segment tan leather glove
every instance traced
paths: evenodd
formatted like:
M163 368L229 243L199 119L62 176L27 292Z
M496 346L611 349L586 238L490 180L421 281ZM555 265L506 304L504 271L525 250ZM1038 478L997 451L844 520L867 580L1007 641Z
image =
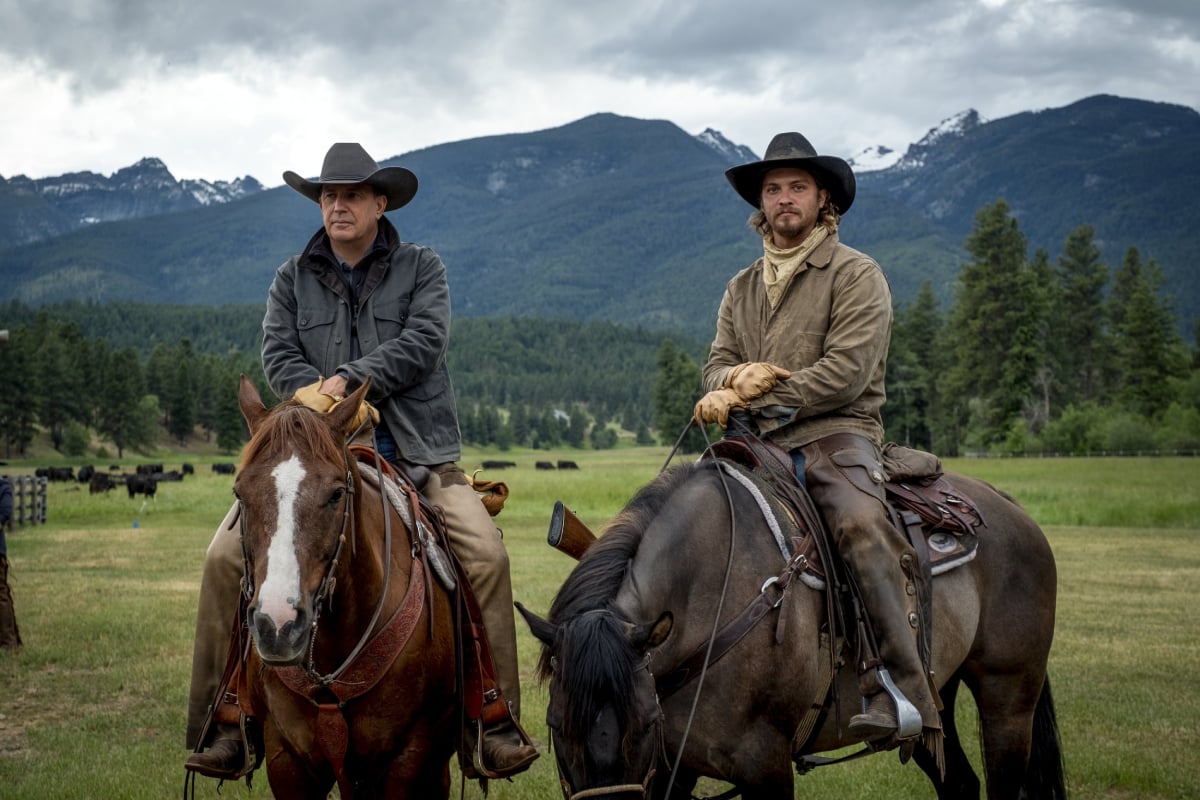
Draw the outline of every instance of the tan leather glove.
M777 380L786 378L790 376L790 371L767 362L747 362L735 366L730 372L726 379L725 386L732 389L743 399L747 401L755 399L770 391L776 384Z
M302 387L294 393L293 399L318 412L325 413L331 409L339 399L327 394L319 393L319 387L323 384L323 379L319 378L314 384Z
M727 426L729 413L732 409L747 408L747 401L741 397L731 388L724 387L709 392L698 401L694 409L694 418L700 425L716 422L723 428Z

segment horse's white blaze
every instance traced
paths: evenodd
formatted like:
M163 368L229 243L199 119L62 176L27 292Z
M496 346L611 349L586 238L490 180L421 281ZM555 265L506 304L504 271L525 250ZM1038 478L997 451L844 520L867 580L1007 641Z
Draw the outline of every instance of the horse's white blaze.
M295 547L296 539L296 509L300 486L307 473L299 459L294 455L276 466L271 473L275 481L277 508L277 523L267 553L267 573L259 592L259 612L273 619L277 629L287 622L296 620L296 612L294 604L300 597L300 571Z

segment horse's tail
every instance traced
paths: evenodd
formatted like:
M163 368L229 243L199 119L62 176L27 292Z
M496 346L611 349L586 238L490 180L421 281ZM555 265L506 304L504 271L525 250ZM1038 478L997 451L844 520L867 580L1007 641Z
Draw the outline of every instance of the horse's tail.
M1067 800L1065 767L1056 715L1052 698L1049 678L1047 675L1034 714L1031 747L1024 789L1023 797L1047 800Z

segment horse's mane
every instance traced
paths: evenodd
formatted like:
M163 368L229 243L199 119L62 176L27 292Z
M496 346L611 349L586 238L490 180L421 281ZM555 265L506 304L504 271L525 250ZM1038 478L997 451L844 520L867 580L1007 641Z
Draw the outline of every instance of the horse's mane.
M619 718L621 729L625 729L633 704L633 677L637 664L625 630L630 621L613 612L612 603L626 575L630 562L640 545L644 531L679 487L705 466L704 462L675 467L662 473L640 490L625 508L617 515L563 584L551 606L547 619L556 625L556 647L561 665L570 665L558 677L571 701L567 706L567 718L562 720L563 731L569 740L587 730L605 706L611 704ZM553 669L550 648L544 648L538 666L539 677L548 679Z
M299 446L307 449L317 458L324 461L339 462L344 460L342 444L319 414L297 402L287 401L275 407L268 416L264 418L246 446L241 457L241 468L259 459L280 458Z
M674 467L663 472L641 489L635 496L614 518L580 563L565 580L550 608L547 619L553 623L561 623L585 612L606 607L615 596L623 581L630 561L640 545L645 528L660 512L675 490L709 462L699 462Z

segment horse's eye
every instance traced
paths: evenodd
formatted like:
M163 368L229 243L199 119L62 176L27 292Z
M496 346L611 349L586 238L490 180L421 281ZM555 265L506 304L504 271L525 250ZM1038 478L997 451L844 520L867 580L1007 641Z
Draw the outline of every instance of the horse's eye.
M332 508L338 507L344 495L344 489L340 488L334 490L326 504Z

